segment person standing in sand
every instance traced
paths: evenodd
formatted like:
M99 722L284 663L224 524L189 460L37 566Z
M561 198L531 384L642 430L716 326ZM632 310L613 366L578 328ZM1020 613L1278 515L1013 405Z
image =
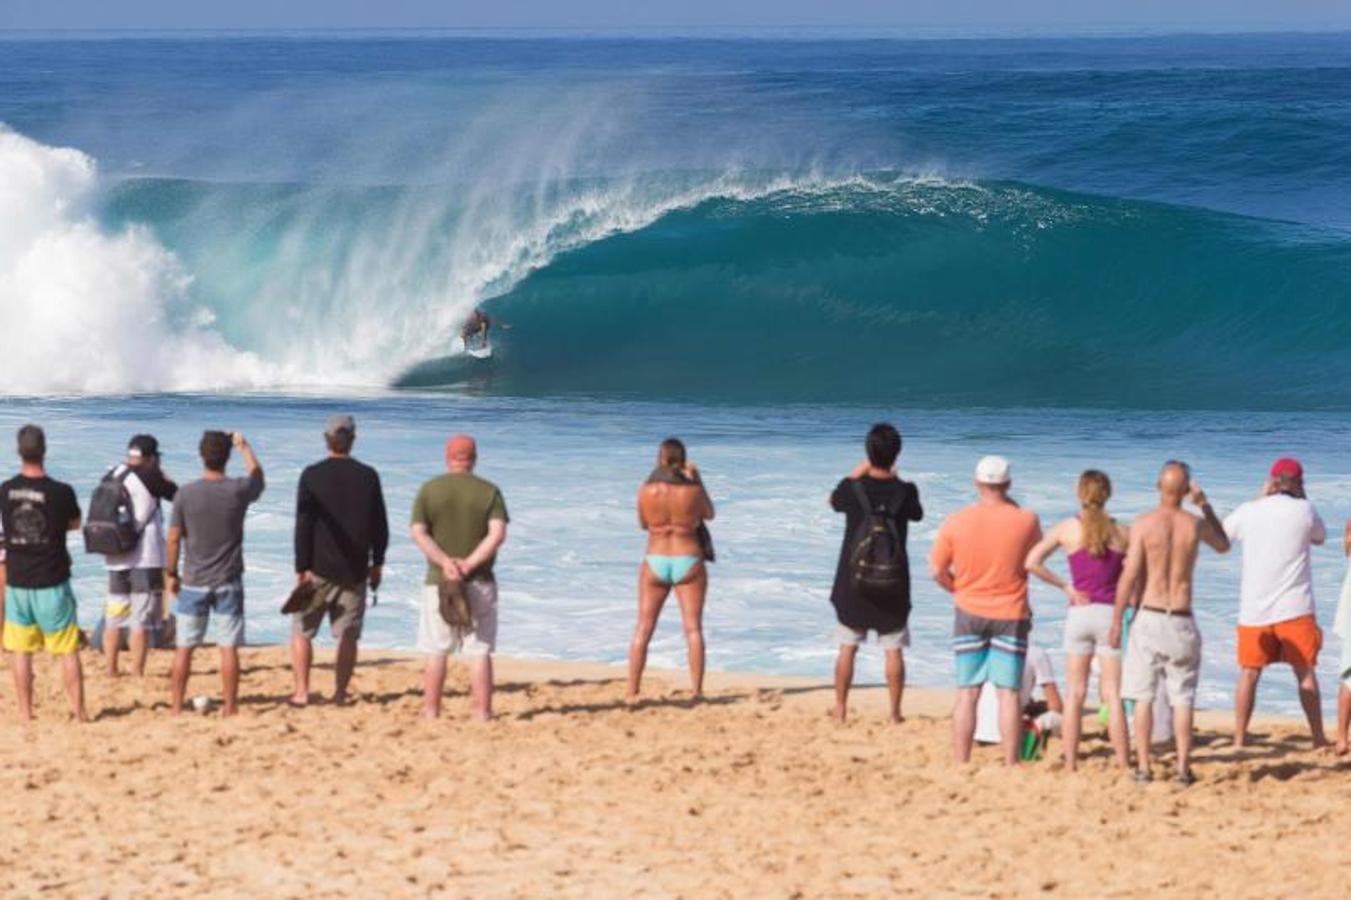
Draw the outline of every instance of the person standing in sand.
M149 647L153 639L157 647L160 630L165 628L163 601L163 578L166 552L162 500L174 501L178 489L177 484L165 476L161 468L158 440L153 435L139 434L130 439L125 464L114 468L110 475L121 480L132 502L132 512L138 536L135 547L125 553L106 556L109 584L102 644L109 676L119 676L118 659L124 628L129 630L129 646L134 674L143 677Z
M1259 681L1263 670L1279 661L1291 665L1315 747L1327 746L1316 667L1323 636L1316 620L1311 567L1311 546L1324 544L1327 534L1325 524L1305 495L1302 465L1293 458L1282 458L1273 463L1259 499L1244 503L1225 518L1223 525L1228 541L1242 544L1242 571L1237 636L1237 657L1241 669L1235 693L1235 747L1245 746Z
M1334 621L1334 634L1341 639L1341 654L1339 666L1339 684L1336 753L1343 756L1351 752L1351 570L1345 577ZM1351 560L1351 520L1348 520L1344 534L1344 554Z
M1096 654L1100 667L1101 696L1108 713L1108 732L1118 766L1129 768L1129 743L1120 694L1121 672L1121 652L1109 645L1116 589L1123 567L1130 532L1107 514L1105 507L1112 491L1110 479L1102 471L1088 470L1081 474L1076 488L1081 508L1080 514L1056 524L1029 553L1026 562L1028 571L1066 594L1070 604L1066 615L1064 644L1067 660L1067 712L1062 725L1066 769L1077 770L1079 740L1092 660ZM1051 572L1044 563L1058 548L1066 551L1071 577L1068 583Z
M992 682L998 691L1001 746L1006 766L1018 764L1022 734L1022 713L1019 700L1031 626L1026 557L1042 536L1037 514L1021 508L1010 498L1011 476L1009 463L999 455L981 458L974 472L978 501L944 520L936 536L930 558L932 574L939 586L954 595L955 615L953 644L957 673L957 694L953 717L954 756L958 763L967 763L971 755L979 696L984 682Z
M707 550L700 538L704 524L714 519L715 511L696 465L688 460L683 442L670 437L660 445L657 466L639 490L637 505L639 526L648 533L646 554L640 567L638 595L639 603L638 620L629 650L628 669L628 696L631 701L638 697L650 642L666 599L673 589L679 601L687 646L692 695L697 699L702 697L705 657L702 617L708 583Z
M329 418L324 434L329 457L304 469L297 490L294 546L297 583L313 587L315 600L308 610L293 614L291 646L294 689L291 702L296 705L308 704L314 637L327 616L336 643L334 703L344 703L356 660L367 601L367 588L379 590L389 535L387 512L379 475L374 469L350 457L356 434L354 417L340 413Z
M21 463L20 473L0 486L0 626L3 648L12 654L12 665L20 721L26 723L33 719L33 654L41 649L60 659L63 681L75 720L87 722L76 599L70 584L72 560L67 549L66 533L80 529L81 511L74 491L69 485L50 478L45 471L46 436L38 426L26 425L18 431L18 453Z
M891 721L898 724L903 720L901 710L905 676L903 649L908 643L908 621L911 610L910 570L906 545L909 522L922 521L923 513L917 486L897 478L896 463L902 448L902 437L894 426L880 422L869 431L865 443L867 458L837 485L829 500L832 510L846 515L845 533L831 595L837 618L838 653L835 669L835 703L831 714L840 724L846 720L848 696L853 679L857 650L872 630L884 652Z
M222 714L229 717L238 713L239 665L238 648L244 644L244 521L248 507L262 495L265 487L264 473L254 451L240 432L206 431L198 447L203 464L202 478L179 489L169 533L165 580L168 591L175 596L177 644L171 684L171 712L181 714L195 649L204 642L210 617L217 617L223 692ZM247 475L242 478L227 478L225 472L233 446L243 456ZM182 557L186 557L181 578L178 566Z
M1152 780L1151 759L1153 704L1159 679L1163 677L1174 712L1174 726L1178 757L1176 782L1187 786L1195 781L1190 767L1194 702L1201 663L1201 638L1192 613L1192 582L1200 542L1223 554L1231 547L1223 526L1200 487L1191 483L1189 466L1179 461L1168 461L1161 470L1158 483L1161 504L1132 523L1127 554L1117 588L1109 646L1120 648L1125 607L1140 598L1123 667L1122 698L1135 701L1134 721L1138 754L1136 780L1142 784ZM1203 512L1202 518L1182 510L1182 504L1187 497Z
M423 713L426 718L439 718L449 654L458 650L469 662L474 717L485 722L492 718L493 682L492 653L495 649L498 621L498 590L494 572L495 557L506 539L509 518L503 495L496 485L474 475L478 449L472 436L456 435L448 440L445 451L447 473L427 481L419 490L412 511L411 537L428 561L419 620L418 648L425 656ZM444 580L465 591L473 621L469 628L454 629L441 615L440 590Z

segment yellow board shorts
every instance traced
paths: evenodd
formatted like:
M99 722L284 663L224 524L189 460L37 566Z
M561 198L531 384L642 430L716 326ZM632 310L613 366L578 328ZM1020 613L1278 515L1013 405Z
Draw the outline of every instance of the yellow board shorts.
M53 655L66 655L78 651L80 643L76 599L68 581L58 586L41 588L28 588L11 585L7 587L5 598L5 620L3 634L3 646L8 651L18 653L33 653L43 649Z

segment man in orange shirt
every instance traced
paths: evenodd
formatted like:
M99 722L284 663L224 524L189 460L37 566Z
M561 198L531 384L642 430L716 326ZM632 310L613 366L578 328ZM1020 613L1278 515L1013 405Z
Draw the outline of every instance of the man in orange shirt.
M977 704L983 683L992 682L998 691L1001 744L1007 766L1018 763L1022 726L1019 698L1031 624L1025 558L1042 536L1037 514L1022 509L1008 496L1011 483L1010 465L1002 456L986 456L976 466L975 479L978 501L947 518L938 531L930 558L932 574L939 585L953 594L956 608L953 643L957 670L957 696L953 717L954 756L959 763L969 762L975 729Z

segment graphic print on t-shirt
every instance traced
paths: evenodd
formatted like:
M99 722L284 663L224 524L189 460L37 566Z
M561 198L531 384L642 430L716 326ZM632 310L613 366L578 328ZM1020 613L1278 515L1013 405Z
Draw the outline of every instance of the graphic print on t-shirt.
M46 546L49 542L50 529L46 512L46 495L40 491L16 487L9 490L7 500L11 507L10 521L12 533L5 536L9 548L33 548Z

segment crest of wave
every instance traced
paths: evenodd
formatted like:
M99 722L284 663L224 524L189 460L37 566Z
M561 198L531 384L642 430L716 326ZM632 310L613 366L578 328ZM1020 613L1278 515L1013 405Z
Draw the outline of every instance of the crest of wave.
M185 307L189 278L173 255L145 228L135 226L113 233L102 228L91 211L98 192L95 162L78 150L46 146L0 125L0 333L5 336L5 351L0 356L0 394L124 393L262 385L276 376L257 356L234 349L206 326L193 323L193 312Z

